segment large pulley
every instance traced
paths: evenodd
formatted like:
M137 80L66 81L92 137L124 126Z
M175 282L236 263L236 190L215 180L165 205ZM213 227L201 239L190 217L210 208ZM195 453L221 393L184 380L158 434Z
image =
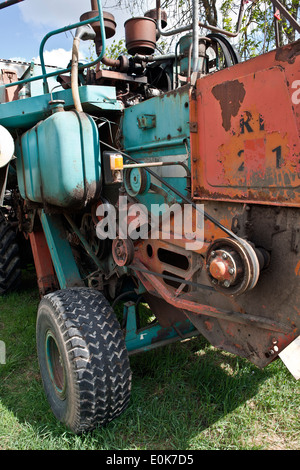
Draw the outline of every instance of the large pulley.
M206 268L209 279L213 286L219 291L227 295L232 296L240 295L245 292L254 288L258 280L262 265L260 261L261 256L255 248L248 242L243 239L222 238L213 242L207 251L206 260Z

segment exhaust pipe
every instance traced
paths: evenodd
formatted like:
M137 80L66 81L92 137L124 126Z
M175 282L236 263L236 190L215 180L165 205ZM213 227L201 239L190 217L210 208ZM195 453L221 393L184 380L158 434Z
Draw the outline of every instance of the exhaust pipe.
M81 26L76 30L75 37L73 41L72 55L71 76L71 85L72 93L75 109L79 112L83 112L82 106L80 101L78 85L78 73L79 51L80 40L95 40L96 34L91 25L88 24L84 26Z

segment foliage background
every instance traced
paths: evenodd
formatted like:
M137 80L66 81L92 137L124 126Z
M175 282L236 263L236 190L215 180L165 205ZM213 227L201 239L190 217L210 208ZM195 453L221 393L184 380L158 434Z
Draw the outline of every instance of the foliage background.
M257 0L253 2L249 0L242 0L245 4L245 12L239 37L234 41L244 61L259 54L270 51L275 48L274 7L270 0ZM240 0L199 0L200 16L200 21L229 31L234 32L236 26L240 4ZM192 0L161 0L161 7L167 11L169 24L167 28L180 26L191 22L192 14ZM149 2L146 0L115 0L114 5L129 12L134 16L143 15L149 8ZM294 41L299 37L282 16L278 22L279 28L279 38L280 46ZM299 0L281 0L282 3L294 18L299 19L300 9ZM160 48L166 52L171 48L175 39L174 38L170 41L163 39L160 43ZM105 4L109 7L112 3L108 0Z

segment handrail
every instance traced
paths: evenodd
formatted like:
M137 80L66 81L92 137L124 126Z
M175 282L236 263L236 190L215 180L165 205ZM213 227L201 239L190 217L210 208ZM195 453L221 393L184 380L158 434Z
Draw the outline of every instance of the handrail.
M5 88L43 79L43 86L44 94L49 93L49 89L48 85L47 78L71 71L71 67L59 70L54 72L46 73L46 69L45 65L43 51L44 53L44 47L47 40L54 35L59 34L78 27L95 22L100 21L100 29L102 41L102 48L100 54L97 59L87 64L79 65L79 69L83 69L91 67L95 65L100 62L103 57L105 53L106 43L106 39L102 7L101 0L96 0L98 5L99 15L93 18L83 21L58 29L46 34L41 43L39 52L41 63L42 71L42 75L37 76L25 79L15 82L3 85Z

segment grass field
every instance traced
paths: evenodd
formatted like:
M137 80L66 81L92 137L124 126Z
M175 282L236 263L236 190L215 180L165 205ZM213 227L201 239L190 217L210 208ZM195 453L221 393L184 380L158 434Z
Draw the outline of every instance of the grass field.
M0 365L0 450L191 450L300 450L300 381L297 383L279 359L263 370L258 369L246 361L212 347L202 338L175 344L131 357L133 376L131 403L124 414L106 427L80 436L74 435L55 419L50 410L42 388L36 355L35 332L35 320L39 298L33 274L26 279L21 291L0 299L0 339L6 344L6 364Z

